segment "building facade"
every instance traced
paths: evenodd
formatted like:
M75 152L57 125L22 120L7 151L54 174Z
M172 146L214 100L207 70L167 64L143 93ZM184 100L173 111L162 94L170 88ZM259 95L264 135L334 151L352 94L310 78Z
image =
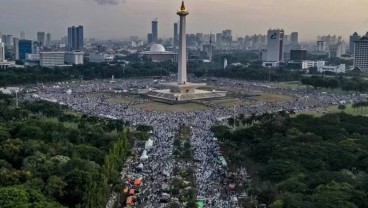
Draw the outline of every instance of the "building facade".
M354 34L350 36L349 41L349 53L353 56L354 56L355 42L356 41L358 41L361 37L361 35L360 37L356 31Z
M158 41L158 23L157 19L155 20L153 20L152 23L152 43L157 43Z
M65 52L41 52L40 55L40 66L45 67L49 67L64 66L65 64L65 60L64 62L65 56Z
M26 54L32 54L33 44L32 46L32 41L30 40L20 40L18 41L18 45L19 51L18 60L25 60L26 58Z
M355 41L354 63L354 67L359 69L364 72L368 72L368 32L367 34L357 41Z
M76 51L68 51L70 52L65 52L65 58L64 60L66 64L79 65L84 64L84 58L83 60L84 52Z
M283 58L284 52L284 30L279 29L271 30L271 28L268 32L267 39L267 62L280 62L284 61L284 56Z
M77 26L79 27L71 26L73 27L69 27L67 31L68 32L67 45L68 50L71 51L78 50L82 50L84 45L84 30L83 26Z
M45 32L37 32L37 42L38 42L40 47L44 46L45 42Z

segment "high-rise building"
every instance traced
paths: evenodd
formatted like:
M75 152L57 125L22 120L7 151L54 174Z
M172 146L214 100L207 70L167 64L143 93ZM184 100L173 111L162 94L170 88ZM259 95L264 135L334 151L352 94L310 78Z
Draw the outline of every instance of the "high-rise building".
M317 51L321 52L325 52L326 50L326 42L324 41L317 41Z
M20 33L20 38L21 40L25 39L25 33L26 32L22 31Z
M0 62L4 62L5 60L5 46L1 39L0 40Z
M50 46L51 44L51 35L52 34L48 33L46 35L46 46Z
M15 60L19 60L19 39L17 38L13 38L14 52L14 58Z
M368 32L366 35L361 37L358 41L355 41L354 58L354 67L359 68L361 71L368 72Z
M291 35L290 40L292 45L295 46L298 44L298 32L292 32Z
M354 55L355 41L358 41L361 37L361 35L360 37L356 31L354 34L350 36L349 43L349 52L353 57Z
M37 32L37 42L38 42L40 47L44 46L45 44L45 32Z
M82 50L84 45L84 30L83 26L77 26L79 27L71 26L73 27L69 27L67 31L68 33L68 40L67 47L69 51L80 50Z
M284 30L280 29L275 29L271 30L271 28L268 32L267 39L267 62L281 62L285 59L283 58L284 52L284 45L283 41L284 37Z
M147 40L148 44L152 44L153 42L153 37L152 33L148 33L147 36Z
M174 42L174 46L177 46L178 44L179 39L178 38L178 23L174 23L174 34L173 38Z
M18 60L25 60L26 58L26 54L32 54L33 47L32 45L32 41L30 40L19 40L18 43L18 49L19 51Z
M216 44L219 48L222 44L222 40L223 38L222 33L217 33L216 36Z
M156 19L152 21L152 41L153 43L157 43L158 41L158 23L157 19Z

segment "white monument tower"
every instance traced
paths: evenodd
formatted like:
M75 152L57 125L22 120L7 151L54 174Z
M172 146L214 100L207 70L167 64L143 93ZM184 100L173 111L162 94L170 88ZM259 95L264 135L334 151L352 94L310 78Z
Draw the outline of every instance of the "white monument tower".
M213 91L200 90L196 88L207 86L206 83L192 83L187 81L187 62L186 39L186 17L189 13L184 4L183 0L180 9L176 12L180 17L179 41L178 64L178 70L177 83L159 83L163 86L169 88L167 89L153 90L147 93L147 96L162 100L179 102L183 101L187 101L201 99L206 99L226 96L226 91L219 91L211 90Z
M179 41L179 45L178 64L178 85L182 85L187 83L187 61L186 42L186 17L189 13L186 9L184 3L184 1L182 1L181 9L177 11L177 15L181 16L180 17Z

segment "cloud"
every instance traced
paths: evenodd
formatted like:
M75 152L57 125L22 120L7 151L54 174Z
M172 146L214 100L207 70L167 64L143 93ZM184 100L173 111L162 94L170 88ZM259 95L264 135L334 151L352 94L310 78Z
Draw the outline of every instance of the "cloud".
M122 0L94 0L97 4L102 5L117 5L122 2L124 1Z

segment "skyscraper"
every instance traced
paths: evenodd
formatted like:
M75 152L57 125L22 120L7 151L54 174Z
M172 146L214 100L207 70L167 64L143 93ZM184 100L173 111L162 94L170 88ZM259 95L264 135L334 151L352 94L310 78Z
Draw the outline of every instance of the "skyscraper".
M186 17L189 13L186 9L183 0L180 10L176 14L180 16L180 20L179 39L179 43L178 72L178 85L181 85L186 84L187 80L187 61L186 42Z
M178 40L179 42L178 37L178 23L174 23L174 38L173 36L174 40L173 38L174 42L174 46L177 46L178 44Z
M357 41L361 38L356 31L354 34L350 36L349 43L349 52L353 57L354 55L355 41Z
M271 29L268 31L267 40L267 62L281 62L283 61L284 49L284 45L283 41L284 37L284 30L280 29L276 29L272 30Z
M298 43L298 32L293 32L292 31L290 40L292 45L292 46L296 46Z
M15 60L19 60L19 39L17 38L13 38L14 52L14 58Z
M44 46L45 42L45 32L37 32L37 41L39 44L39 46Z
M158 39L158 23L157 19L156 19L152 21L152 41L153 43L157 43Z
M48 33L46 35L46 46L50 46L51 44L51 35L52 34Z
M0 62L4 62L5 60L5 46L1 39L0 40Z
M358 41L355 41L354 58L354 67L356 67L360 69L360 70L364 72L368 72L368 32L366 35L361 37Z
M18 59L21 60L25 60L26 58L26 54L31 54L32 52L33 47L32 46L32 41L30 40L19 40L18 43L19 52Z
M68 33L68 40L67 47L69 51L78 50L82 50L84 45L84 30L83 26L77 26L79 27L71 26L73 27L69 27L67 31Z

